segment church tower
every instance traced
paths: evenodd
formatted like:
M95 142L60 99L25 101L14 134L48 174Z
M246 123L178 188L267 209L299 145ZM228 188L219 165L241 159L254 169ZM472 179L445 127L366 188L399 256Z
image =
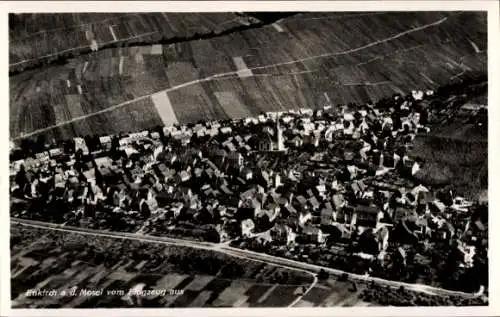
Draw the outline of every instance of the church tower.
M283 132L280 125L280 117L278 114L276 121L276 128L277 142L276 146L277 146L276 150L278 151L282 151L285 150L283 136Z

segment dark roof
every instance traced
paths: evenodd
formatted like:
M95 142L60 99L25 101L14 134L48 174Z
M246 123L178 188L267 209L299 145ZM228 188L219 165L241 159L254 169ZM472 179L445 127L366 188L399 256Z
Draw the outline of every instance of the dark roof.
M363 181L359 180L361 181L357 181L357 185L358 185L361 191L362 191L366 190L367 186L365 185Z
M378 214L379 210L378 207L374 206L370 206L358 205L353 207L356 212L358 212L373 213Z
M341 208L342 203L343 205L344 200L344 196L341 194L335 194L333 197L333 203L336 209L337 209Z
M354 158L354 153L350 151L346 151L344 154L344 159L347 160L353 160Z
M406 219L415 215L416 212L414 210L407 208L401 207L397 207L394 212L394 216L393 217L394 221L398 221L401 220Z
M474 223L477 228L482 231L484 231L486 229L484 224L483 223L480 219L479 219L474 222Z
M351 187L354 192L358 192L362 190L360 188L356 182L355 182L351 184Z
M318 228L313 226L309 226L305 228L304 228L303 232L305 233L303 234L309 235L313 235L318 234L322 231Z
M288 205L284 208L291 214L297 214L297 211L293 206L289 204L290 205Z
M326 208L325 208L321 210L321 217L331 217L333 213L333 210Z
M316 196L315 198L314 196L309 199L309 200L312 206L313 205L314 207L318 207L320 205L317 199L316 200Z
M422 204L425 204L433 202L435 198L434 197L433 193L429 192L424 192L422 191L418 193L418 202Z
M300 195L296 197L296 199L299 203L303 205L307 204L307 200L304 196Z
M222 185L224 186L221 186L221 190L226 194L230 194L234 193L225 185Z
M259 131L261 132L256 133L252 139L255 140L256 140L260 143L270 143L274 142L273 137L268 132L264 131Z
M243 197L249 198L254 196L256 192L255 188L252 188L246 191L241 193L240 196L240 197L245 198Z
M357 212L372 213L378 214L379 210L377 207L373 206L372 206L356 205L358 206L354 206L354 210Z

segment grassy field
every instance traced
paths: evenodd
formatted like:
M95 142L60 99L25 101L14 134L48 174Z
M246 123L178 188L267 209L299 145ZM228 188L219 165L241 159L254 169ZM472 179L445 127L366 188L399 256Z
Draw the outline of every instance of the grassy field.
M375 100L396 93L404 93L417 88L434 88L459 78L470 71L485 73L487 65L486 48L486 15L474 12L437 13L384 12L368 14L345 14L305 13L286 18L278 23L280 28L270 25L207 39L164 45L159 49L150 45L102 50L70 60L64 65L49 66L10 77L11 138L34 132L56 134L49 129L55 124L63 124L71 119L90 120L67 110L40 110L46 108L78 107L77 99L90 101L89 114L164 90L168 93L175 115L180 122L190 122L202 119L221 119L255 114L264 111L302 107L320 107L327 104L325 93L334 104ZM74 105L67 105L66 94L74 95ZM151 120L137 124L149 129ZM240 70L243 62L249 70ZM108 125L110 132L119 129ZM63 114L51 115L52 111Z

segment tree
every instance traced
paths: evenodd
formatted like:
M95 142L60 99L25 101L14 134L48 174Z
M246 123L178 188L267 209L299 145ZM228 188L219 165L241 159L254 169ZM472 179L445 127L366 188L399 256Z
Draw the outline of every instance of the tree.
M85 143L89 151L89 152L93 152L95 149L93 140L91 136L87 135L85 135L84 138Z
M117 136L113 136L111 144L111 151L115 152L118 151L119 147L120 147L119 138Z
M348 279L348 274L346 273L341 273L343 274L338 277L338 281L347 281Z
M329 274L323 269L322 268L318 274L318 279L321 280L327 280L329 278Z
M44 151L46 142L46 138L45 135L41 134L39 135L38 136L35 145L36 150L37 152L41 152Z
M18 186L22 189L23 189L28 180L26 174L25 167L23 164L20 166L20 170L17 173L15 177L15 181Z
M32 155L34 151L33 146L33 141L29 139L22 139L21 142L20 147L24 157L27 157Z
M356 292L358 290L357 285L354 281L352 281L351 286L348 290L348 291L352 292Z
M74 140L71 139L66 141L63 144L63 149L65 154L69 154L74 152L75 147L75 143Z
M100 137L98 135L94 135L92 139L94 144L94 150L98 150L100 149L102 145L100 141Z

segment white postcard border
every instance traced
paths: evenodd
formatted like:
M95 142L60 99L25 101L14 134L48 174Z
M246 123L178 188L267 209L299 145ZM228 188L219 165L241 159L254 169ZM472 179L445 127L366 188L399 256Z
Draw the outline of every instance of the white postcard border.
M0 94L3 105L0 109L0 116L2 132L0 144L3 149L2 153L8 152L9 131L8 60L8 13L37 12L76 12L80 11L101 12L124 12L171 11L175 12L230 11L449 11L457 10L476 11L488 11L488 73L489 89L488 93L489 107L489 188L488 192L489 206L500 206L498 186L499 167L496 163L500 147L500 130L494 123L498 120L500 99L499 72L499 10L498 1L489 1L296 1L136 1L132 2L110 1L23 1L19 2L9 1L0 2L0 42L3 48L0 53L1 61L0 65L2 73ZM267 315L312 316L400 316L492 316L500 312L498 287L494 281L499 281L499 257L491 250L489 256L490 262L490 303L488 307L423 307L411 308L379 307L361 308L353 307L273 309L256 308L200 309L40 309L10 309L9 199L8 154L1 157L2 172L0 176L0 200L2 207L0 214L0 252L1 256L0 269L0 316L87 316L91 315L104 316L259 316ZM494 250L499 238L494 229L499 223L499 216L496 212L496 207L490 207L489 214L490 223L489 240L490 249Z

